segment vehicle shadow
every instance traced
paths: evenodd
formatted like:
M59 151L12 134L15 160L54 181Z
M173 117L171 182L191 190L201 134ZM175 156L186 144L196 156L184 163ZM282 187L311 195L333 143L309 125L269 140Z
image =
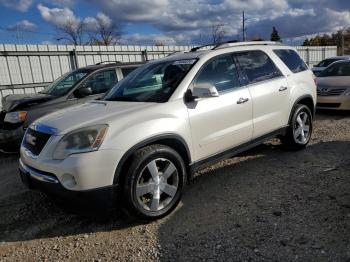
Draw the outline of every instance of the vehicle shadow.
M346 118L350 118L350 110L339 111L335 110L317 109L316 114L316 119L319 120L340 120Z
M203 260L224 261L260 261L264 260L283 261L302 260L300 261L347 260L350 235L350 141L343 142L327 142L310 145L304 150L296 152L289 152L274 144L265 144L244 154L242 158L233 158L210 168L199 175L184 195L181 206L164 222L158 230L161 256L161 261L199 261Z
M271 257L270 255L253 251L262 247L272 249L272 253L278 257L277 253L282 251L280 241L287 241L287 246L298 245L298 238L305 234L327 234L337 242L339 234L337 227L333 232L328 232L320 221L328 217L340 227L345 215L344 207L334 205L327 197L328 193L334 195L340 201L350 204L350 195L343 195L350 187L350 178L343 179L343 173L333 173L333 169L342 171L350 168L350 159L346 152L350 152L350 142L328 142L311 145L305 150L293 153L284 150L276 143L266 143L239 156L221 162L200 172L186 190L181 204L171 215L155 223L159 223L158 238L162 260L187 260L202 255L215 260L219 254L235 257L239 253L246 261L248 257L256 258ZM6 172L1 171L0 180L6 180L7 193L0 196L0 241L13 242L46 238L115 231L134 227L141 224L117 211L105 220L88 218L68 213L58 207L45 195L27 190L21 183L17 173L17 159L9 158L0 161L0 166L10 166ZM313 211L320 217L316 222L312 215ZM338 182L332 174L342 177ZM342 236L350 238L349 230ZM321 200L310 206L308 202ZM324 238L322 244L330 244ZM0 185L1 193L5 186ZM314 220L311 226L308 219ZM338 189L333 186L332 181L337 185ZM294 228L296 222L300 228Z

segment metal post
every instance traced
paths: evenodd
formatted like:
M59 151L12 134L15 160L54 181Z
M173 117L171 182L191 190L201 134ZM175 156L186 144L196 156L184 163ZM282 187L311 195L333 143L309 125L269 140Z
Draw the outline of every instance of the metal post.
M79 68L78 62L76 49L72 49L74 50L69 51L70 61L72 70L74 70L78 68Z
M341 34L342 40L341 38L342 44L342 54L344 57L344 31L341 32L342 36Z
M142 62L147 62L148 60L148 58L147 49L146 49L142 51Z
M307 65L310 66L310 49L308 48L305 50L307 51L306 56Z

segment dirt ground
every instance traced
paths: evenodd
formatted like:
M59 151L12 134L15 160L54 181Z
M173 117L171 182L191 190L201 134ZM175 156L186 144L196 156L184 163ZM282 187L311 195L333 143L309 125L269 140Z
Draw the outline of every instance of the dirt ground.
M350 113L318 112L312 141L305 150L297 152L284 151L277 140L271 141L239 156L222 162L199 173L192 184L188 185L180 205L169 217L147 224L139 223L118 212L105 221L95 220L65 212L40 193L27 190L21 183L17 171L18 156L14 155L10 156L0 155L0 261L154 261L204 261L208 260L223 261L350 261Z

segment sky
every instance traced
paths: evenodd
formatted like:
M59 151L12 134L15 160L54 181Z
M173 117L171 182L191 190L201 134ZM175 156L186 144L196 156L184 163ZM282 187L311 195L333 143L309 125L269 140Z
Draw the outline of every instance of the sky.
M284 43L299 44L306 38L317 34L330 33L350 26L350 0L0 0L0 15L2 22L0 29L0 43L23 44L52 44L65 43L55 28L68 20L77 23L83 20L91 29L99 18L109 23L115 22L122 30L121 42L131 44L151 44L160 43L168 45L176 44L181 45L210 43L212 36L212 29L214 25L221 25L227 40L242 40L242 10L246 15L246 32L247 38L259 37L269 40L273 25L277 29Z

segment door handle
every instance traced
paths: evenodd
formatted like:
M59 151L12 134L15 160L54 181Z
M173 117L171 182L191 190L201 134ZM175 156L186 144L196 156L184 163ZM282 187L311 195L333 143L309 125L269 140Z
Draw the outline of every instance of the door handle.
M240 98L237 102L237 104L241 104L245 103L249 101L249 98Z
M279 89L280 92L284 91L288 89L289 88L285 86L281 86Z

